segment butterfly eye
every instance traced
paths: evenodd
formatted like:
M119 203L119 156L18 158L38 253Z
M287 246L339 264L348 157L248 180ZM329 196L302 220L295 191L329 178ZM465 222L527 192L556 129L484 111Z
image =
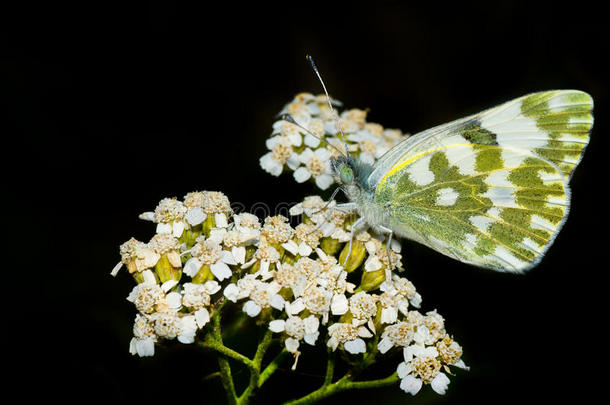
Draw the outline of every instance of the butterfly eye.
M354 178L352 169L348 165L344 166L340 169L340 178L343 183L348 184L352 183Z

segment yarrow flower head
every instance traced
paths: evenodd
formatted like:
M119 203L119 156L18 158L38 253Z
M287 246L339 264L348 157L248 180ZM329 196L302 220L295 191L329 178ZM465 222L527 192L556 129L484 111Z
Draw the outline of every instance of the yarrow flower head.
M300 183L311 180L322 190L329 188L334 182L330 169L330 158L338 154L337 149L344 150L344 139L339 139L340 133L338 125L345 136L349 152L364 162L372 164L389 149L409 136L396 129L385 129L379 124L366 122L367 111L358 109L344 110L337 119L331 112L325 95L315 96L309 93L300 93L280 111L280 115L288 114L300 125L298 126L281 118L273 124L271 136L266 143L268 152L261 157L260 164L265 171L277 177L286 169L293 171L294 180ZM330 100L336 107L342 104L336 100Z
M127 298L137 310L129 352L141 356L152 356L160 343L171 341L186 344L197 343L210 348L217 344L218 324L211 321L229 308L237 307L244 323L252 320L280 338L286 352L294 356L293 369L310 346L325 345L329 351L343 351L357 362L363 353L402 354L396 369L402 390L415 394L426 384L441 395L446 391L451 373L449 367L467 368L462 359L462 347L446 332L444 319L437 311L419 312L421 297L409 280L394 272L402 269L399 243L394 243L388 248L383 237L370 230L356 232L349 251L351 225L357 218L336 209L334 202L326 202L318 196L310 196L290 209L290 215L301 217L294 228L286 217L279 215L267 217L260 221L255 215L244 213L233 215L229 201L222 193L204 191L185 194L184 201L164 198L151 215L142 215L157 224L155 235L146 243L132 238L119 247L120 262L112 271L113 276L124 265L137 283ZM352 110L341 118L353 123L352 133L356 134L366 125L364 112ZM316 99L303 95L303 105L292 108L304 117L313 112L324 115L323 109L308 108L319 103ZM293 128L283 128L283 136L297 139ZM314 148L315 141L308 139L307 145Z

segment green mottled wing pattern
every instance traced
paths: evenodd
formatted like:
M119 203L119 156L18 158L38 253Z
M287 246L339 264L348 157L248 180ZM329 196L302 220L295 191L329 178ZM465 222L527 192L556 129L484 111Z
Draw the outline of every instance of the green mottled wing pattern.
M571 90L536 93L522 97L481 113L421 133L396 146L380 160L369 178L369 183L375 186L375 204L384 208L390 226L397 234L415 240L451 257L467 263L500 271L521 272L537 264L553 241L564 222L569 209L570 199L568 179L581 158L593 122L591 97L585 93Z

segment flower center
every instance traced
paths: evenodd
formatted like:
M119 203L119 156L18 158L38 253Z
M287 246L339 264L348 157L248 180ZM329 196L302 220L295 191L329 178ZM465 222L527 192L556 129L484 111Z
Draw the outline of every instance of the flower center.
M324 162L323 162L316 156L312 156L310 160L307 163L307 167L311 174L315 177L322 175L325 171L325 167Z

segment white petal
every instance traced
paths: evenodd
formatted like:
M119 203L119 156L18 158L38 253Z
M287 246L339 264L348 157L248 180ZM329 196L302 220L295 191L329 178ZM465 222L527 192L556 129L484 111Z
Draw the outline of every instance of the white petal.
M207 324L210 320L210 318L209 311L205 308L200 308L202 309L197 310L194 315L198 327L201 328Z
M320 189L325 190L332 185L334 181L333 177L329 174L322 174L316 178L315 181L316 184Z
M120 261L115 265L110 274L114 277L118 272L123 265L124 264Z
M282 140L282 137L280 136L273 136L275 137L268 138L265 142L268 149L271 150L275 148ZM279 121L277 122L282 122L283 125L283 121ZM281 129L281 124L280 127Z
M299 341L293 338L287 338L285 341L285 345L288 352L294 353L296 352L299 346Z
M392 307L388 308L382 308L381 315L381 322L384 323L392 323L396 322L398 313L398 311L395 307Z
M221 252L222 258L221 256L221 261L227 264L232 265L236 265L237 263L233 255L230 251L222 250Z
M301 242L298 247L298 254L303 257L309 256L312 253L313 249L308 245L304 242Z
M299 252L299 247L294 240L289 240L288 242L284 243L281 245L285 250L289 251L292 255L296 256Z
M220 261L210 266L210 270L219 281L229 278L232 276L232 272L230 268L224 262Z
M470 368L470 367L466 365L462 359L460 359L454 364L452 365L454 366L465 370L469 370Z
M221 244L227 232L227 228L212 228L210 231L210 235L208 239L218 244Z
M349 303L344 293L340 295L334 295L331 301L331 311L333 315L342 315L346 313L348 311L349 307Z
M420 308L422 302L422 298L420 294L416 292L413 298L410 299L410 304L416 308Z
M180 293L176 292L173 292L166 295L166 300L168 307L173 309L177 309L181 307L181 299L182 297Z
M242 264L245 262L246 254L246 248L243 246L233 246L231 252L234 258L237 263Z
M314 153L320 160L325 161L329 160L329 159L331 156L330 152L325 148L318 148L320 149L316 149Z
M185 228L185 225L183 221L174 221L172 227L172 233L175 238L179 238L182 234Z
M303 167L299 167L294 171L293 176L295 180L299 183L302 183L308 180L311 176L311 174L307 168Z
M168 292L178 284L178 281L174 280L168 280L161 285L161 287L164 292Z
M178 340L182 343L189 344L194 342L195 335L197 330L197 324L194 315L184 316L184 317L180 318L180 324L181 330L178 336Z
M144 265L147 268L154 267L160 258L160 255L153 250L149 248L144 248L137 251L138 258L143 259Z
M311 158L314 154L312 150L309 148L307 148L299 155L299 159L302 163L307 164Z
M366 346L364 340L357 338L357 339L345 342L344 345L345 350L353 354L361 353L365 353L366 351Z
M407 375L406 377L401 380L400 387L402 390L413 395L417 394L420 390L422 386L422 381L412 375Z
M211 295L214 294L219 291L221 287L217 281L213 280L208 280L210 281L207 281L203 284L205 289L207 293Z
M378 344L378 348L379 352L383 354L385 353L393 347L393 343L388 339L387 338L383 338Z
M338 346L339 343L336 337L331 337L327 342L327 346L331 348L334 352Z
M207 215L204 213L203 208L199 207L194 207L196 208L191 208L185 215L185 219L191 226L195 226L200 224L206 219Z
M226 298L233 302L236 302L239 294L239 289L236 284L232 283L228 285L224 289L223 293Z
M408 364L404 362L402 362L398 365L397 369L397 373L400 379L402 379L412 372L412 367L410 363Z
M273 158L273 153L269 152L261 157L259 161L261 167L267 172L274 176L279 176L282 172L284 166Z
M320 333L317 330L316 332L307 334L304 335L304 341L310 345L314 346L318 337Z
M376 255L372 255L374 256L369 256L365 263L365 271L369 272L378 270L382 267L382 263Z
M447 389L450 382L449 378L443 373L441 372L440 371L430 383L432 389L439 394L444 395Z
M285 321L283 320L274 320L269 323L269 330L276 333L283 332L285 329Z
M310 315L310 316L304 319L305 329L305 333L307 334L311 334L316 333L319 327L319 319L313 315Z
M194 277L198 272L202 266L202 264L197 258L191 257L184 265L183 272L189 276Z
M288 136L289 141L292 146L296 146L297 147L301 146L303 141L302 137L300 133L290 133Z
M222 213L215 213L215 227L220 228L224 228L228 227L227 217L226 214Z
M157 284L156 278L155 277L152 271L148 270L146 270L142 273L143 281L144 279L143 283L146 284L152 285L153 284Z
M365 338L369 338L373 336L373 335L366 327L362 326L358 328L358 336Z
M133 338L136 340L135 344L135 348L138 355L141 357L153 356L154 354L154 340L151 338L141 339L137 339Z
M280 295L276 294L271 297L270 302L270 306L281 311L282 310L284 309L285 302L284 298Z
M140 219L148 221L154 221L154 212L145 212L139 215L139 217Z
M305 135L304 144L308 146L314 148L318 147L320 143L320 139L308 133Z
M181 268L182 266L182 262L180 256L180 254L175 250L170 250L166 255L171 265L176 268Z
M291 170L295 170L299 167L301 163L298 158L298 156L297 154L293 152L289 158L287 159L286 164Z
M299 298L292 302L293 303L286 302L285 307L285 311L286 311L288 315L295 315L299 313L305 309L305 306L302 299L300 298Z
M158 234L171 234L173 229L172 230L172 225L168 223L159 223L158 225L157 223L156 232Z
M250 300L245 303L242 309L245 313L246 312L248 316L253 317L257 316L261 311L261 307L253 301Z

